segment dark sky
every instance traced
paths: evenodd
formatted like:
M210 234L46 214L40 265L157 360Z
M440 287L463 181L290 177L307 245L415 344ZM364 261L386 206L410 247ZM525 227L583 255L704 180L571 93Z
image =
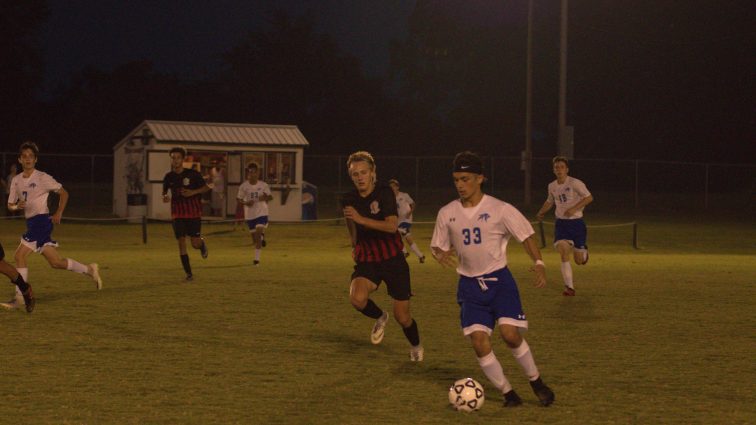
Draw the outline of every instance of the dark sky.
M48 70L47 84L65 81L71 74L88 64L107 69L132 60L150 59L158 70L176 72L185 77L200 77L215 68L222 54L244 37L249 30L261 30L265 28L265 19L273 9L281 9L293 15L312 13L320 30L331 35L344 50L360 58L369 74L378 75L384 72L388 58L388 41L393 38L403 38L406 32L407 19L416 2L409 0L231 0L197 1L162 0L158 1L130 0L81 0L75 1L49 0L51 15L45 28L43 39Z

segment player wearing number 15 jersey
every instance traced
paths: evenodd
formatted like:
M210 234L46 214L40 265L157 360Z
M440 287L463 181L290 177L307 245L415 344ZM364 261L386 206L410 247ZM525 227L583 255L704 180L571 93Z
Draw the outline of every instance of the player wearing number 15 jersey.
M432 255L443 265L455 265L453 253L456 249L457 271L459 278L457 292L457 301L461 309L461 325L464 335L469 337L481 368L489 380L503 393L505 406L512 407L522 403L504 374L503 370L492 349L490 337L497 323L500 334L528 378L532 388L542 405L549 406L554 400L554 393L543 382L527 342L522 337L519 330L528 328L528 324L521 305L519 293L516 283L508 268L506 249L511 237L522 243L526 252L535 263L533 270L536 274L535 287L542 287L546 284L545 269L540 252L534 239L534 231L528 220L515 208L509 204L483 193L481 187L484 180L482 160L473 152L461 152L455 158L453 164L453 178L459 197L442 208L437 217L431 243Z

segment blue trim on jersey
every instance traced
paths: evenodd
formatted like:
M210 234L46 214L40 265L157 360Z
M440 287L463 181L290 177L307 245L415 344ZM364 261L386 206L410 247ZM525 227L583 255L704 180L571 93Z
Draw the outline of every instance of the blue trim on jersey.
M518 288L514 279L508 268L504 267L491 273L477 277L460 276L458 284L457 299L460 309L460 317L461 327L464 329L474 325L482 325L493 330L497 321L501 318L508 318L518 322L522 322L527 328L525 315L522 309ZM496 281L490 280L492 278L498 279ZM487 289L482 288L483 284ZM479 279L484 279L481 283Z
M27 230L22 237L27 243L36 243L37 249L40 249L47 244L57 245L57 242L51 239L51 235L53 230L53 224L49 214L38 214L26 220Z
M254 219L248 220L246 222L250 230L254 230L258 225L265 226L268 224L268 216L261 216Z
M560 240L572 241L575 248L582 249L587 249L586 240L587 242L587 228L582 218L577 219L556 219L555 226L555 236L554 241L555 243Z

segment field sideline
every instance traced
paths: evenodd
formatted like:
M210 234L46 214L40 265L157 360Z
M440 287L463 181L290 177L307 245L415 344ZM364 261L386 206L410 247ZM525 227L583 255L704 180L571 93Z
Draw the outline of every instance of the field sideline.
M0 311L5 342L0 353L5 367L0 416L14 423L95 423L396 424L497 423L543 424L756 423L756 244L756 230L752 223L724 222L703 226L700 221L678 222L658 218L640 222L640 250L632 249L628 229L598 229L590 233L591 261L586 267L574 267L577 297L562 297L557 253L548 246L544 251L549 283L546 289L533 289L526 259L520 244L509 244L510 267L517 278L530 326L526 335L545 380L556 391L555 405L541 409L505 344L497 339L493 348L525 404L515 409L501 408L501 397L486 380L459 328L455 273L429 260L425 265L410 257L414 290L413 309L426 353L421 365L409 362L407 342L393 318L381 346L369 344L372 322L352 309L347 298L351 262L345 227L332 224L271 224L260 267L253 268L250 236L225 224L204 225L211 256L203 261L196 250L190 253L196 281L186 284L169 224L149 224L149 244L142 245L139 225L63 223L53 233L64 256L101 265L105 288L98 292L89 278L69 272L52 270L39 255L30 257L30 279L39 300L35 313ZM448 405L446 391L453 381L470 375L485 385L488 397L481 411L470 414L455 413ZM0 237L10 261L24 224L20 220L0 220ZM412 232L427 255L432 226L419 224ZM383 287L374 299L385 309L391 305ZM13 287L7 283L1 297L10 297Z

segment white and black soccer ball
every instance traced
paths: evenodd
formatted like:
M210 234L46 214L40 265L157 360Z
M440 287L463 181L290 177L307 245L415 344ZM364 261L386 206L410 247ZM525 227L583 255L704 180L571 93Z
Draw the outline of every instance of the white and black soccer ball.
M475 411L480 409L484 403L485 397L484 390L481 384L472 378L464 378L456 381L449 389L449 401L456 411L470 412Z

